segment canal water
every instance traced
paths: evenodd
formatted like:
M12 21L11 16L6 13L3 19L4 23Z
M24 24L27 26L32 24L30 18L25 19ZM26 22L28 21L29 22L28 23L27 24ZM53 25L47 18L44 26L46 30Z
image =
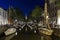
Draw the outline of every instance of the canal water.
M40 33L33 34L35 33L29 32L23 32L17 31L17 33L7 36L4 36L0 37L0 40L60 40L60 38L56 36L52 35L52 36L41 35Z

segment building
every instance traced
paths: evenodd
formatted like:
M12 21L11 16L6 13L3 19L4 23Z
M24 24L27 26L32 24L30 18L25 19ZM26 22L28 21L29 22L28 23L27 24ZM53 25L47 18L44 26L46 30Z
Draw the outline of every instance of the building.
M3 10L5 9L0 8L0 25L4 25L8 23L8 20L7 11Z
M56 3L57 7L57 24L60 25L60 0L57 0L57 5Z
M49 6L48 10L49 10L50 17L55 17L57 13L57 9L56 2L55 0L49 0Z
M49 22L53 22L51 23L55 22L56 24L57 18L57 11L56 0L47 0L47 9L49 17Z

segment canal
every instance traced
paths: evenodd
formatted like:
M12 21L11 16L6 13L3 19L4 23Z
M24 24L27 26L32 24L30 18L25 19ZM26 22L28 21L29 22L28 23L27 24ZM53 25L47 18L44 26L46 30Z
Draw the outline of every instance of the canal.
M60 40L60 38L56 36L52 35L52 36L41 35L41 33L33 34L35 33L29 32L23 32L17 31L17 33L7 36L4 36L0 37L0 40Z

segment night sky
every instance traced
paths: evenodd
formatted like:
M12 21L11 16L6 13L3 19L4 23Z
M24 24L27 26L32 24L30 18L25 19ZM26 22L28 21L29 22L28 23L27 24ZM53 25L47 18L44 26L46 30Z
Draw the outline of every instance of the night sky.
M44 0L0 0L0 7L5 8L3 9L8 9L10 7L8 6L13 6L15 9L17 7L23 11L23 13L28 15L31 10L37 5L41 6L43 9L44 4Z

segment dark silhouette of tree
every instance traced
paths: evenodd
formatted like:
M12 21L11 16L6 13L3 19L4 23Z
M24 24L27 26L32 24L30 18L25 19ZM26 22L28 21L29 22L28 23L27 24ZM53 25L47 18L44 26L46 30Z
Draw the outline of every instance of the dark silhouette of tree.
M14 8L13 7L9 7L8 12L8 18L9 18L13 19L16 15L14 11Z
M31 16L33 19L37 19L42 15L42 11L44 11L38 6L37 6L32 10L31 15Z
M19 19L23 19L24 18L22 10L21 10L17 8L15 10L16 17Z
M23 18L23 14L22 10L21 10L17 8L13 9L15 8L11 7L8 9L8 14L9 18L13 19L17 18L18 19L23 19L24 17Z

